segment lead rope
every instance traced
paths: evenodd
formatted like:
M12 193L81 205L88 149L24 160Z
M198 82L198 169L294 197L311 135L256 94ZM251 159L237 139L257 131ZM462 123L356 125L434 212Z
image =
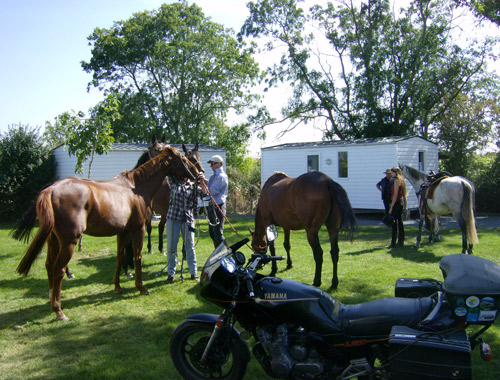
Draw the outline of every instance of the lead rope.
M219 206L212 196L210 191L206 185L205 182L202 181L201 183L204 189L209 196L211 200L213 205L215 205L220 212L223 216L224 218L230 226L231 228L238 237L243 238L236 230L222 210L221 210ZM249 243L246 243L247 247L249 247L253 252L254 250L247 244ZM207 220L208 218L208 213L207 215Z

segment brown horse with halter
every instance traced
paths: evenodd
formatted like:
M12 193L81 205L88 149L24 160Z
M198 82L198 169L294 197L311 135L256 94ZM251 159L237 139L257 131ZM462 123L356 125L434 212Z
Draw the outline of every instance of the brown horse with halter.
M270 176L263 186L257 207L255 219L255 230L252 241L252 248L257 251L265 250L267 245L266 236L266 228L272 224L283 227L284 233L284 244L288 259L288 267L292 267L292 261L290 255L290 230L306 230L308 242L312 249L316 267L313 285L320 286L323 257L323 253L318 236L318 232L324 223L327 228L330 241L333 266L332 288L338 287L337 265L339 256L338 235L340 231L346 231L351 239L357 225L357 221L346 192L341 186L324 173L320 172L311 172L303 174L296 178L292 178L281 172L277 172ZM276 273L277 268L274 261L271 276ZM274 247L270 244L271 255L275 254Z
M18 273L27 275L34 261L47 241L47 251L46 268L48 276L52 310L56 313L58 321L67 319L61 309L61 285L65 269L73 255L74 249L83 233L93 236L117 236L117 264L114 277L115 293L121 292L119 277L126 244L132 240L135 266L135 284L142 294L149 294L142 282L142 248L145 231L145 223L151 216L151 201L166 176L186 177L196 180L199 173L195 166L175 148L165 147L158 155L136 169L125 172L108 181L95 181L74 177L70 177L57 181L40 192L34 205L22 218L13 234L14 238L27 240L38 216L40 227L17 269Z
M166 217L168 210L170 195L170 188L167 177L165 178L154 197L152 205L152 210L161 217L158 227L159 239L159 243L158 248L161 253L163 253L163 235L166 222ZM182 148L186 157L195 165L199 172L204 173L204 170L201 161L201 157L198 151L199 147L197 143L193 149L188 149L185 144L182 144ZM148 236L148 253L152 253L151 236L152 226L151 219L146 223L146 227Z

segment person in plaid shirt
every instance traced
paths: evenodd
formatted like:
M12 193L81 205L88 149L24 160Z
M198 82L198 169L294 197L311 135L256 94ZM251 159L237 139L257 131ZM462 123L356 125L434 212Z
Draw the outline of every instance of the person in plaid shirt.
M196 199L196 185L186 179L182 180L170 176L170 197L166 224L167 246L167 272L168 276L166 282L168 284L174 282L175 271L178 260L177 257L177 248L179 237L179 233L181 233L186 254L186 259L192 280L198 281L196 257L194 245L194 220L193 209Z

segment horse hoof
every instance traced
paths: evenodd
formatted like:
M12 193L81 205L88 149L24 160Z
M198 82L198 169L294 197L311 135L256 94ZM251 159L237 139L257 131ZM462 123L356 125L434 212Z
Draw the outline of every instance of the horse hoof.
M117 294L121 294L123 291L121 287L117 287L119 288L115 288L114 293Z
M143 295L148 295L150 294L148 290L144 288L140 290L140 294Z
M57 315L56 320L61 321L67 321L69 320L68 317L66 317L64 313L61 312L61 313Z
M321 282L313 282L313 286L318 287L322 286L321 285Z
M293 265L292 264L288 264L286 268L287 269L292 269L293 267Z

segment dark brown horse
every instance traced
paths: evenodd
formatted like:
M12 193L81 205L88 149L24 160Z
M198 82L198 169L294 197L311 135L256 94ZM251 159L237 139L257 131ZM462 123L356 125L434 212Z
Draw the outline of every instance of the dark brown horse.
M67 319L61 309L61 285L65 270L73 254L75 247L83 233L93 236L117 236L117 264L114 277L115 293L121 292L119 277L126 244L132 241L135 264L135 284L142 294L149 294L142 282L142 248L145 231L145 223L151 216L151 201L166 175L171 175L196 179L199 171L186 157L174 148L166 147L158 155L131 172L125 172L108 181L95 181L74 177L70 177L57 181L40 192L34 205L22 218L13 234L19 240L28 238L38 216L40 227L17 269L18 273L27 275L34 261L47 241L47 251L46 268L48 276L52 310L56 313L58 321Z
M288 259L288 268L293 264L290 255L290 230L306 230L308 242L312 249L316 267L313 285L320 286L323 254L318 235L321 226L325 224L328 231L331 247L330 253L332 258L333 268L332 288L338 287L337 265L339 256L338 235L340 231L346 231L351 239L357 225L357 221L346 192L341 186L324 173L318 172L306 173L296 178L292 178L281 172L277 172L270 176L263 186L257 207L255 219L255 231L253 235L252 246L254 250L261 251L266 248L266 228L272 224L283 227L284 233L284 245ZM277 268L274 263L271 275L276 273ZM274 256L274 248L270 252Z
M167 178L165 178L159 188L153 199L152 209L156 214L160 215L160 221L158 226L159 240L158 250L163 254L163 235L166 222L166 217L168 210L170 195L170 187ZM182 148L187 158L195 165L199 172L205 173L201 161L201 157L198 151L199 147L197 143L193 149L188 149L185 144L182 144ZM148 236L148 245L147 243L148 253L152 253L151 235L152 229L151 219L145 223Z

